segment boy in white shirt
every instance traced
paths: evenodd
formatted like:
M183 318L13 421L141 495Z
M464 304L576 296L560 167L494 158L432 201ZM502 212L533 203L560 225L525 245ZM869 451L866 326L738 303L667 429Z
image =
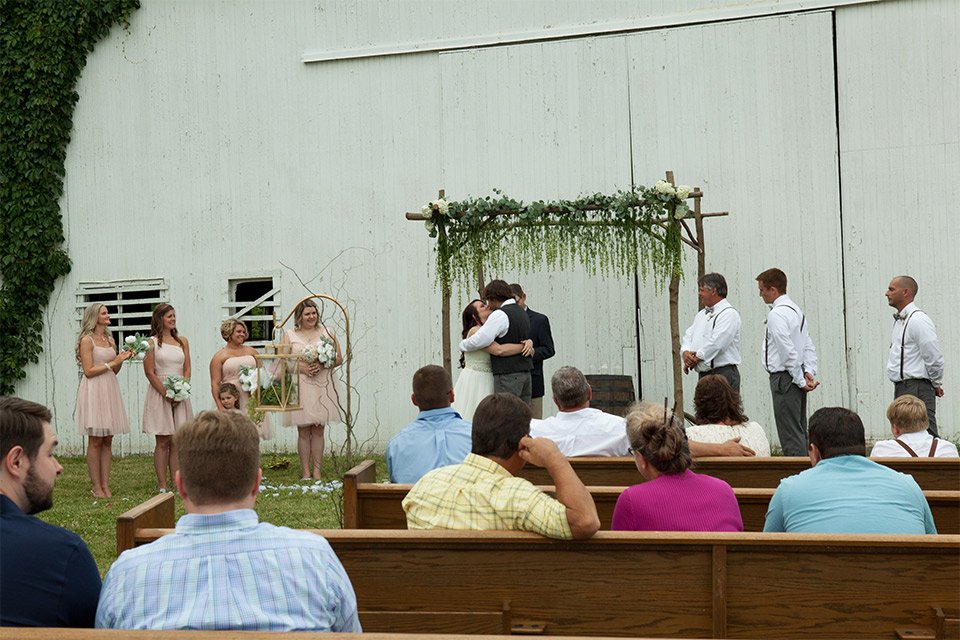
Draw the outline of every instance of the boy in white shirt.
M918 398L912 395L903 395L894 399L887 409L887 418L891 424L891 430L895 439L879 441L875 444L869 457L958 457L957 447L951 442L933 436L926 431L929 424L925 404Z

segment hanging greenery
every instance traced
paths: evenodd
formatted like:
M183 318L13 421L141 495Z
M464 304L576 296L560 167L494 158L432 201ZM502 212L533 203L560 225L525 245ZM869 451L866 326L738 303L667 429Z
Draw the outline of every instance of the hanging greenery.
M690 211L686 201L691 189L683 185L676 187L661 179L652 189L641 186L609 195L597 193L574 200L541 201L525 204L494 190L495 195L458 201L434 200L421 208L430 237L436 238L436 279L444 291L450 291L455 281L468 289L481 266L488 273L507 270L528 271L541 266L563 270L575 264L582 264L589 274L624 275L639 270L644 277L651 273L659 284L682 272L680 228L674 221L686 217Z
M42 349L42 314L57 279L70 271L70 261L62 246L64 239L59 203L63 191L64 163L72 125L72 114L79 96L74 88L94 44L108 33L111 26L118 22L126 24L131 12L140 6L139 0L0 0L0 105L0 234L2 241L0 248L0 327L0 394L13 394L15 382L25 376L24 367L30 362L37 362Z

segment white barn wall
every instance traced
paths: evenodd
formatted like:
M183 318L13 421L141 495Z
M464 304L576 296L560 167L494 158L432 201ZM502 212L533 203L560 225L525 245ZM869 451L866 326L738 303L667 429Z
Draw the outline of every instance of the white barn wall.
M888 330L875 298L851 299L851 276L875 286L889 279L880 238L854 242L858 214L866 235L874 218L893 230L902 213L867 201L860 214L847 212L855 177L878 192L880 183L893 187L918 162L934 185L957 178L956 62L951 65L945 44L957 5L945 2L886 2L836 10L844 216L841 226L830 12L448 53L430 53L310 64L299 62L304 51L487 35L722 7L723 3L143 2L128 31L114 30L90 57L80 84L62 204L73 272L61 281L48 312L48 337L43 361L29 370L20 395L52 404L65 450L78 452L84 443L72 430L77 377L72 355L77 282L131 277L166 277L182 333L191 339L197 409L212 407L206 363L222 343L218 331L228 276L279 273L284 312L305 293L290 269L310 280L346 247L341 268L327 269L311 286L330 294L340 284L352 299L361 437L380 447L415 414L409 402L409 376L420 365L440 360L439 297L433 286L431 242L420 224L402 219L443 187L453 197L488 194L492 186L520 199L569 197L658 179L672 168L680 182L703 187L705 211L730 210L731 217L707 220L708 267L725 273L744 320L744 394L750 416L773 429L767 390L757 362L765 306L757 303L753 278L762 268L781 265L791 278L790 294L805 308L821 358L823 382L810 409L824 404L850 404L868 416L868 436L879 437L889 390L881 377L886 344L866 341ZM528 288L531 306L551 317L559 355L546 364L635 375L633 282L570 273L501 274ZM881 103L864 104L865 74L911 73L909 64L891 50L882 57L860 44L871 37L879 51L890 37L870 34L878 20L904 24L906 11L929 51L943 50L929 72L908 79L915 93L950 87L942 103L926 102L921 113L945 123L938 138L932 125L926 154L901 137L857 146L845 127L881 111L888 130L903 129L903 120L919 112L894 90ZM937 219L943 243L925 256L921 300L937 321L948 363L956 361L956 323L945 310L958 307L944 275L956 271L956 253L945 251L951 221ZM665 296L643 287L643 394L650 399L668 394L670 355ZM136 366L120 374L134 435L117 439L118 452L149 453L153 439L138 434L145 380ZM696 311L693 254L681 299L681 325ZM943 430L956 437L950 388L941 406ZM293 450L291 429L264 448ZM145 233L144 242L115 240L120 230ZM850 314L870 300L881 314Z

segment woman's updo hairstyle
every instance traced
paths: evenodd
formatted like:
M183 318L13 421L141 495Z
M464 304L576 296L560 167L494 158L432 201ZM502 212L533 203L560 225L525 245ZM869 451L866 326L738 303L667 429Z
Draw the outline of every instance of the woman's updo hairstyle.
M682 428L683 424L680 418L670 412L664 420L663 414L656 418L650 417L646 411L632 411L626 418L627 436L632 448L636 451L661 474L673 475L681 473L691 467L692 461L687 440Z
M249 333L249 330L244 322L235 318L229 318L223 321L220 327L220 333L225 342L229 342L232 335L237 325L243 326L245 330Z

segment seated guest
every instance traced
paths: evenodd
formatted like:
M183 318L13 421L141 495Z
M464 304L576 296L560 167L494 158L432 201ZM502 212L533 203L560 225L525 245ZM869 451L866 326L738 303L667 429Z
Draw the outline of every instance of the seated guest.
M551 381L554 402L560 411L557 415L546 419L532 421L530 435L535 438L545 437L554 441L565 456L625 456L629 447L623 418L590 407L592 391L584 375L575 367L563 366L553 375Z
M33 515L51 508L55 478L64 470L53 455L58 439L51 425L51 412L41 405L19 398L0 396L0 535L0 626L67 627L92 627L101 585L99 570L86 544L76 533L42 521Z
M415 483L427 472L442 466L461 463L470 452L471 444L471 424L461 418L460 414L451 407L454 397L451 378L444 368L436 365L428 365L418 370L413 377L413 390L411 401L421 409L416 420L409 424L390 440L386 449L386 463L391 483Z
M810 417L808 430L809 454L813 468L782 480L769 504L764 531L781 532L908 534L937 534L928 503L920 488L912 477L876 463L866 457L864 428L859 415L845 408L821 408Z
M361 632L353 587L327 540L317 535L259 522L254 507L262 475L259 465L259 437L256 425L243 415L233 412L207 411L180 426L172 437L181 463L174 479L187 513L178 520L175 533L121 554L106 575L96 616L97 628Z
M638 413L629 413L626 419L628 434L637 467L647 482L629 487L619 497L613 515L611 530L658 531L743 531L743 524L736 496L730 486L722 480L690 471L692 460L682 429L682 420L671 414L665 420L662 407L660 419L650 419Z
M508 392L487 396L476 408L472 429L472 451L461 464L443 467L429 472L413 486L402 503L410 529L512 530L532 531L548 537L563 539L587 539L599 529L600 523L593 499L556 445L550 439L529 437L531 410L522 400ZM514 476L528 462L547 468L555 484L557 499L549 497L526 480Z
M755 451L757 456L770 456L770 444L762 427L755 422L751 422L744 413L741 397L731 386L725 377L718 375L707 375L699 380L694 397L697 425L686 428L686 434L690 441L701 443L722 443L734 438L739 438L739 442Z
M934 436L927 431L929 424L926 406L919 398L909 394L897 397L888 407L886 415L895 439L879 441L875 444L869 457L958 457L957 447L952 443Z
M712 443L688 441L689 451L694 458L705 457L747 457L756 455L754 450L740 443L741 438L738 436L720 443ZM646 419L663 420L664 405L652 402L640 401L631 406L630 413L636 413L641 422Z

